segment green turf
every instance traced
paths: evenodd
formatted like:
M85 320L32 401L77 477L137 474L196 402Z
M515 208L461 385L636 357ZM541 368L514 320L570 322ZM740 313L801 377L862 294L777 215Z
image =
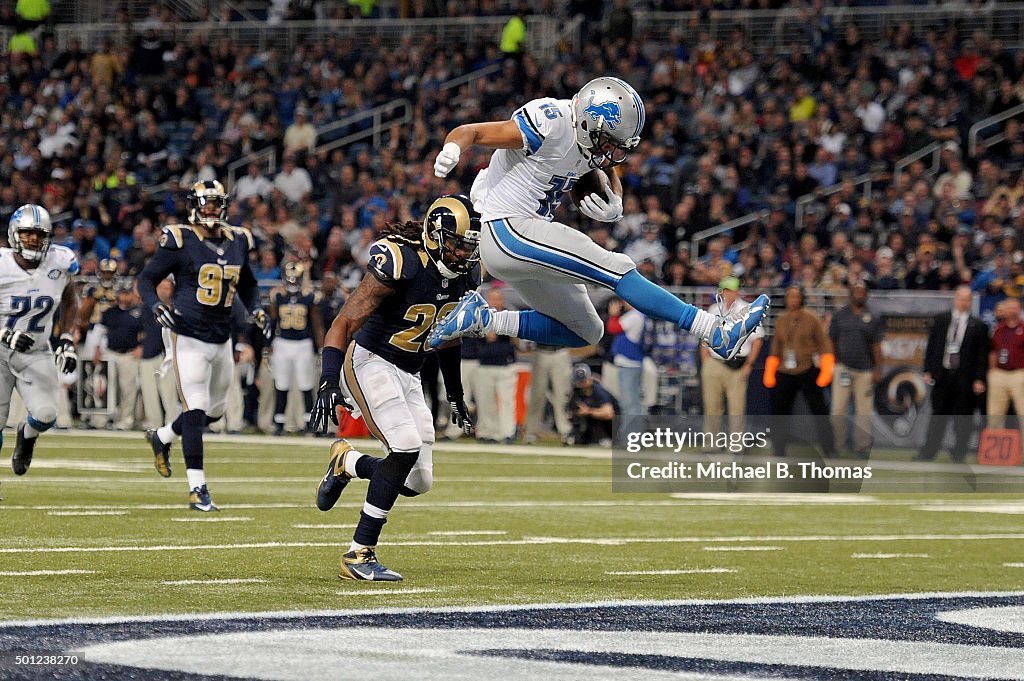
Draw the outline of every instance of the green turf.
M934 503L1021 504L1013 498L988 495L863 495L846 504L790 503L787 496L761 501L681 498L665 494L616 494L611 491L609 461L596 458L504 454L497 451L435 452L435 486L429 494L416 499L401 498L386 527L378 555L407 578L402 584L345 583L336 578L335 565L348 541L365 493L365 483L353 482L334 511L322 513L313 506L312 489L326 465L326 441L266 439L262 444L210 443L207 447L207 475L215 501L224 508L215 518L251 518L240 522L177 522L211 517L188 510L179 449L174 452L175 478L158 478L143 440L48 434L40 442L30 474L16 479L5 467L0 490L0 573L42 570L88 570L91 574L0 576L0 619L12 619L203 612L479 605L643 599L724 598L759 596L1016 590L1024 580L1024 568L1003 566L1022 560L1024 541L1018 538L949 538L958 535L1024 534L1020 513L935 512L921 509ZM121 547L131 549L164 546L181 550L40 552L44 548ZM735 572L620 576L607 572L727 569ZM166 585L163 580L260 579L258 583ZM773 546L780 549L757 552L707 551L707 547ZM855 558L853 554L924 554L928 557ZM80 511L125 511L125 515L53 515ZM226 549L230 544L313 544ZM296 528L325 523L337 528ZM923 534L934 538L886 539Z

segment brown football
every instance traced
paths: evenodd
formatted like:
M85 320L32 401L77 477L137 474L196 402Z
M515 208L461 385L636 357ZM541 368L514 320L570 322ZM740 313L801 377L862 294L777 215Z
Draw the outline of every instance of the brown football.
M599 174L604 171L595 169L580 177L573 186L571 190L571 198L578 207L582 199L586 196L592 193L596 193L606 201L608 198L603 187Z

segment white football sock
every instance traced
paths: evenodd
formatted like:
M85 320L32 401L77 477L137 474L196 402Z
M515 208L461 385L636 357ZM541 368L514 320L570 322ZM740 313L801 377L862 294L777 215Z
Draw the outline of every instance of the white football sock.
M26 439L33 439L37 437L41 433L33 428L30 422L26 421L23 428L23 434Z
M164 444L170 444L174 442L176 436L171 426L172 425L165 425L157 429L157 438Z
M350 545L349 552L356 552L363 549L368 547L357 543L353 542Z
M356 463L364 454L354 449L349 451L345 458L344 469L345 473L354 478L358 477L356 470Z
M490 315L490 322L484 326L484 332L492 332L500 335L512 337L518 337L519 327L520 313L516 311L502 310L504 311L492 311Z
M190 491L193 489L201 487L206 484L204 469L190 469L186 469L186 475Z
M716 323L717 317L699 308L689 328L690 333L704 340L710 340L710 335Z

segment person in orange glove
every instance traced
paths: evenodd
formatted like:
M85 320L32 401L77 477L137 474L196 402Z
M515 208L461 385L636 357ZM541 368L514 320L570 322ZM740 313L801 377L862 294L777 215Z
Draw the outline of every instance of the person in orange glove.
M798 394L803 394L813 415L823 417L814 419L825 457L835 456L835 437L830 420L826 417L829 412L823 389L831 384L835 362L832 343L818 317L804 308L803 290L794 285L786 290L784 312L777 318L769 356L766 361L763 384L771 390L773 416L791 415ZM777 425L772 430L775 456L785 456L788 428ZM814 363L816 354L819 359L817 368Z

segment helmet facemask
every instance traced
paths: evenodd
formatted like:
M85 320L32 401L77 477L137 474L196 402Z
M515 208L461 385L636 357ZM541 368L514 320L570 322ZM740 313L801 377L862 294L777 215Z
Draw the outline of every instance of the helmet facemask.
M222 185L217 180L197 182L190 191L188 197L189 223L201 225L212 231L216 231L227 218L228 198Z
M433 203L429 211L423 225L423 240L425 249L441 274L448 279L456 278L471 271L479 263L480 221L479 215L473 210L469 200L462 196L441 197Z

